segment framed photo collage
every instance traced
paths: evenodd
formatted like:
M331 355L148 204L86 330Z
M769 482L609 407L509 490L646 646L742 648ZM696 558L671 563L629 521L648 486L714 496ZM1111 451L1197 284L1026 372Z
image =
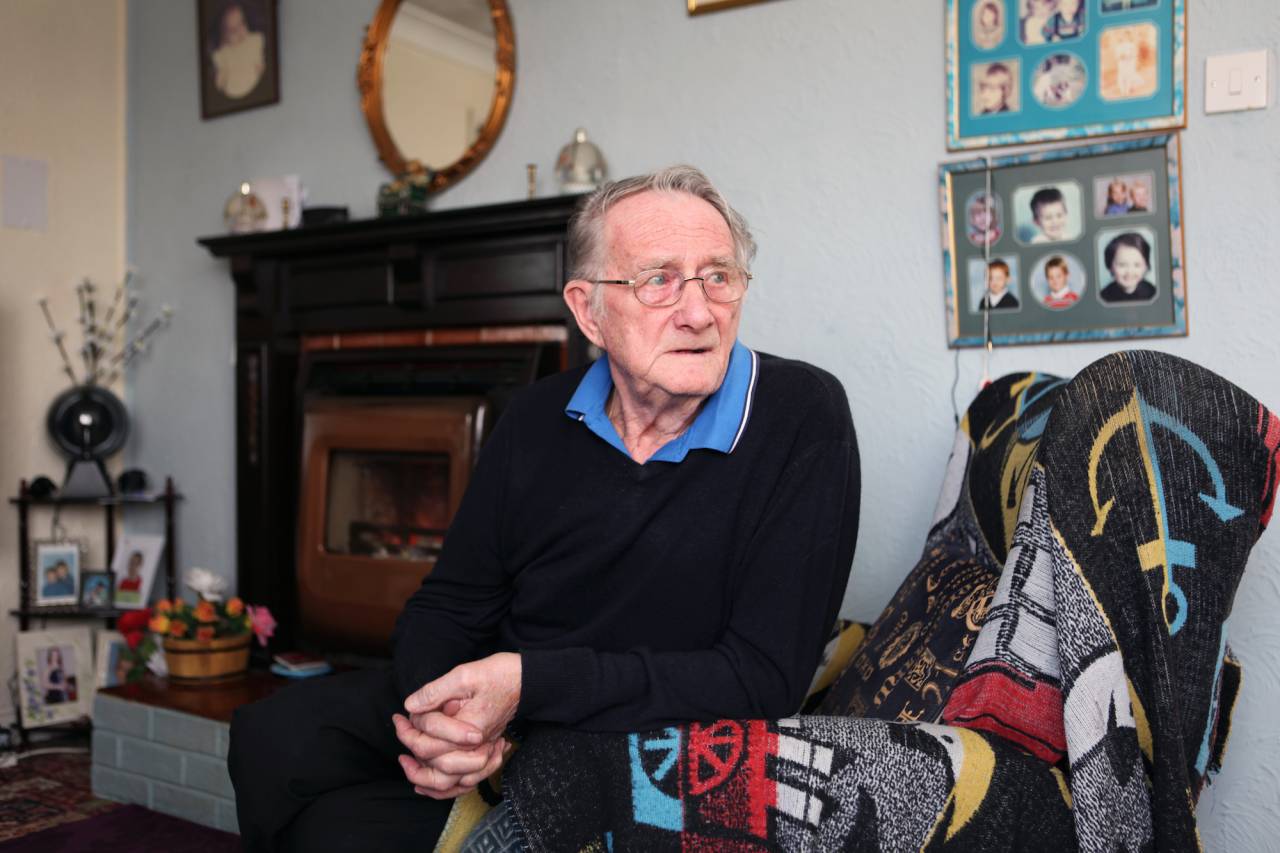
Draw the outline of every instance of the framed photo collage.
M939 171L949 346L1016 344L1187 334L1182 229L1179 137L1167 133L1081 147L1061 148L942 164ZM1185 9L1182 0L947 0L947 143L954 151L1185 127Z

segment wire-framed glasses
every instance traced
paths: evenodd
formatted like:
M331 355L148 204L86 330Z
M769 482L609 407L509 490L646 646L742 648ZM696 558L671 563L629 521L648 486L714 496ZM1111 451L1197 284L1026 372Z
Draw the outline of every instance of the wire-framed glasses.
M732 303L743 299L752 275L737 266L726 265L713 267L703 270L701 275L687 278L672 269L658 269L641 271L632 279L593 280L592 284L630 285L635 296L642 304L652 307L663 307L675 304L681 299L687 281L697 281L707 299L717 303Z

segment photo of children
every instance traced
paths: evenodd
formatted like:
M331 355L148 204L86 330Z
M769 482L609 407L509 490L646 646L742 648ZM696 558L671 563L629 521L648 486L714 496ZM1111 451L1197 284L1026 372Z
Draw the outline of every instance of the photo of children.
M1019 0L1019 39L1024 45L1031 46L1045 44L1044 29L1057 10L1055 0Z
M44 705L53 705L76 701L78 697L77 686L75 647L70 645L48 647L38 650L37 655L38 677Z
M38 606L76 603L80 568L80 547L77 543L59 542L37 543L35 560L36 580L36 602Z
M110 572L100 571L84 571L82 578L79 603L82 608L91 609L103 609L111 606L113 579Z
M996 0L981 0L973 7L971 26L971 37L974 45L980 49L987 50L994 48L1003 41L1005 33L1005 23L1002 5Z
M1157 29L1154 24L1147 22L1128 26L1108 28L1102 31L1099 38L1099 95L1105 100L1120 100L1149 97L1156 92L1158 84L1158 52Z
M130 534L120 538L112 565L116 581L113 599L115 607L126 609L142 609L149 599L152 584L165 539L161 536Z
M1087 288L1086 272L1084 266L1075 256L1065 253L1055 253L1039 260L1032 269L1029 284L1031 292L1043 306L1051 310L1060 311L1073 307Z
M1116 305L1151 302L1158 295L1158 289L1153 280L1152 255L1155 238L1153 232L1145 227L1119 232L1112 230L1100 232L1098 236L1099 269L1108 271L1111 281L1098 292L1099 298L1104 305Z
M1014 210L1015 238L1025 244L1037 244L1078 240L1082 232L1082 194L1079 185L1073 181L1044 185L1023 185L1014 190L1011 201Z
M1042 29L1042 35L1045 42L1056 42L1079 38L1085 31L1085 10L1083 0L1057 0L1055 10Z
M1032 78L1031 87L1032 94L1036 101L1046 108L1061 109L1068 107L1076 102L1086 89L1087 73L1084 65L1078 57L1067 53L1057 53L1046 57L1036 68Z
M1018 295L1017 256L1003 256L986 262L979 258L970 259L967 267L970 311L981 314L990 307L990 311L1011 312L1019 310L1021 306Z
M1154 178L1152 172L1095 177L1094 182L1094 212L1097 217L1104 217L1148 213L1152 211L1151 201Z
M1019 61L1014 58L988 63L976 63L971 66L972 84L972 111L974 115L987 115L1016 112L1020 109L1020 97L1018 83Z
M1002 224L1003 219L1002 202L998 196L988 195L984 190L972 194L966 204L966 236L971 245L981 248L997 243L1002 235Z

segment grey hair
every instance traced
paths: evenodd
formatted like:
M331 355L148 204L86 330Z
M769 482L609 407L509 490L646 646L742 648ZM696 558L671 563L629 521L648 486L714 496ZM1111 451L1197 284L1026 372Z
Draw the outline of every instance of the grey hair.
M729 228L734 248L735 261L744 269L748 268L756 253L756 243L744 218L732 208L722 194L699 169L688 165L676 165L648 174L605 183L584 199L569 223L568 240L569 268L573 279L593 280L603 274L604 254L604 218L609 209L624 199L642 192L677 192L686 193L708 202L721 214ZM592 295L593 306L602 301L595 298L599 288Z

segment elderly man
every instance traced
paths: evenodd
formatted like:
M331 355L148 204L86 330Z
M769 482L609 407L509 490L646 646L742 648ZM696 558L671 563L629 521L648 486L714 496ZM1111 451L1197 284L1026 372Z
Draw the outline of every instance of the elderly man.
M405 606L394 635L394 672L359 672L295 688L236 713L230 759L242 832L248 849L427 849L441 827L450 799L474 787L505 760L509 724L558 724L599 731L629 731L689 720L780 717L797 710L846 585L856 538L860 487L856 441L846 399L838 380L811 365L754 353L736 340L755 245L744 221L696 168L676 167L604 186L585 201L569 230L574 274L563 295L583 333L605 353L595 364L543 380L512 401L487 443L434 571Z

